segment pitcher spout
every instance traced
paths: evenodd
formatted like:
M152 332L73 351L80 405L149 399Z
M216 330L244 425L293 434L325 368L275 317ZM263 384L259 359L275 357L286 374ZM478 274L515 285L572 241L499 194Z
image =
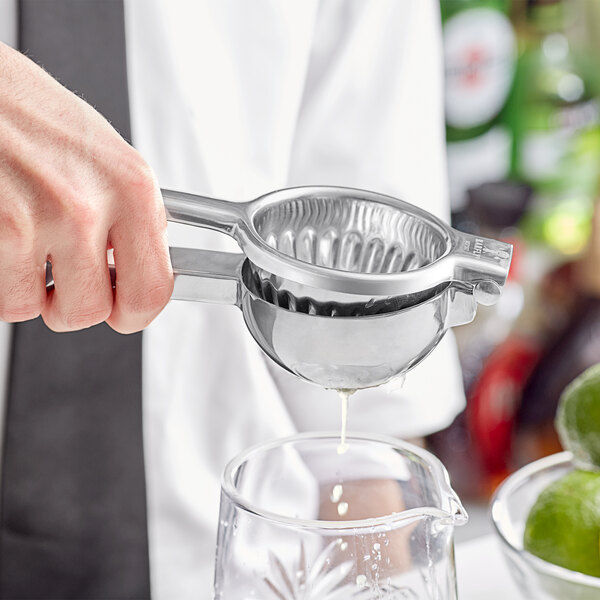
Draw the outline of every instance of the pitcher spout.
M466 510L458 497L454 491L452 491L452 495L449 499L450 504L452 508L451 509L450 516L453 526L461 526L466 524L469 519L468 514Z

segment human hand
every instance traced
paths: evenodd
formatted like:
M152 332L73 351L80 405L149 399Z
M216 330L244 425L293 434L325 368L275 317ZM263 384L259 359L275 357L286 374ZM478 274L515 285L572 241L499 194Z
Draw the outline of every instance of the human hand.
M56 331L78 330L105 321L114 329L123 333L136 332L148 325L169 300L174 285L166 235L166 218L160 191L152 172L136 150L127 144L102 116L23 55L0 43L0 320L12 322L24 321L41 315L48 327ZM112 247L117 274L115 290L111 285L106 251ZM53 291L46 292L46 261L51 263L55 286Z

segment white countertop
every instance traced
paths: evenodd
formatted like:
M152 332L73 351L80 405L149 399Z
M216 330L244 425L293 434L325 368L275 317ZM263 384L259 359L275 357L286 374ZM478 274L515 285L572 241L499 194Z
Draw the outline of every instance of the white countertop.
M458 583L458 592L459 600L527 600L519 591L514 582L502 555L498 540L491 534L486 536L456 545L456 564Z

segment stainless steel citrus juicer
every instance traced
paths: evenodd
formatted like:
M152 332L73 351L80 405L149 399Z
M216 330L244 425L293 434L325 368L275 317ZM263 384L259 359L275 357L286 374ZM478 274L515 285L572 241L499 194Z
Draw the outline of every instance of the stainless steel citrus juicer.
M362 388L380 385L410 370L433 350L448 329L473 320L477 304L494 304L499 298L509 270L512 247L508 244L460 233L425 211L395 198L367 191L332 187L301 187L272 192L250 202L235 203L178 192L163 190L168 220L220 231L235 238L244 254L236 254L206 250L171 248L171 255L175 276L174 299L231 304L240 307L250 332L264 352L284 368L303 379L327 388Z

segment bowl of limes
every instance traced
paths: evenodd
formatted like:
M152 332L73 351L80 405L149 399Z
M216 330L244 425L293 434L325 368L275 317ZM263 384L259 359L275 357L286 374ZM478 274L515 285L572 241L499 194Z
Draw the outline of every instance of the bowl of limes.
M511 476L498 488L492 501L492 518L496 533L501 541L502 550L515 580L524 597L533 600L591 600L600 598L600 577L589 575L573 568L567 568L540 557L526 549L526 527L539 519L539 527L547 527L542 545L548 544L547 551L570 555L575 563L579 560L586 562L589 554L586 549L572 548L572 543L564 543L564 538L577 540L578 532L561 523L553 523L553 510L548 512L547 519L543 517L544 508L537 504L539 497L553 485L561 487L565 477L577 472L570 452L564 452L541 459L522 468ZM563 490L567 504L566 512L572 512L569 488ZM600 541L596 536L595 547L595 558L599 563ZM532 513L536 504L540 512ZM575 513L574 520L581 521ZM564 512L560 505L558 510Z
M541 459L523 467L506 479L497 490L492 501L492 520L511 571L525 598L533 600L585 600L600 599L600 364L585 372L566 388L561 397L556 419L556 426L563 446L567 451Z

